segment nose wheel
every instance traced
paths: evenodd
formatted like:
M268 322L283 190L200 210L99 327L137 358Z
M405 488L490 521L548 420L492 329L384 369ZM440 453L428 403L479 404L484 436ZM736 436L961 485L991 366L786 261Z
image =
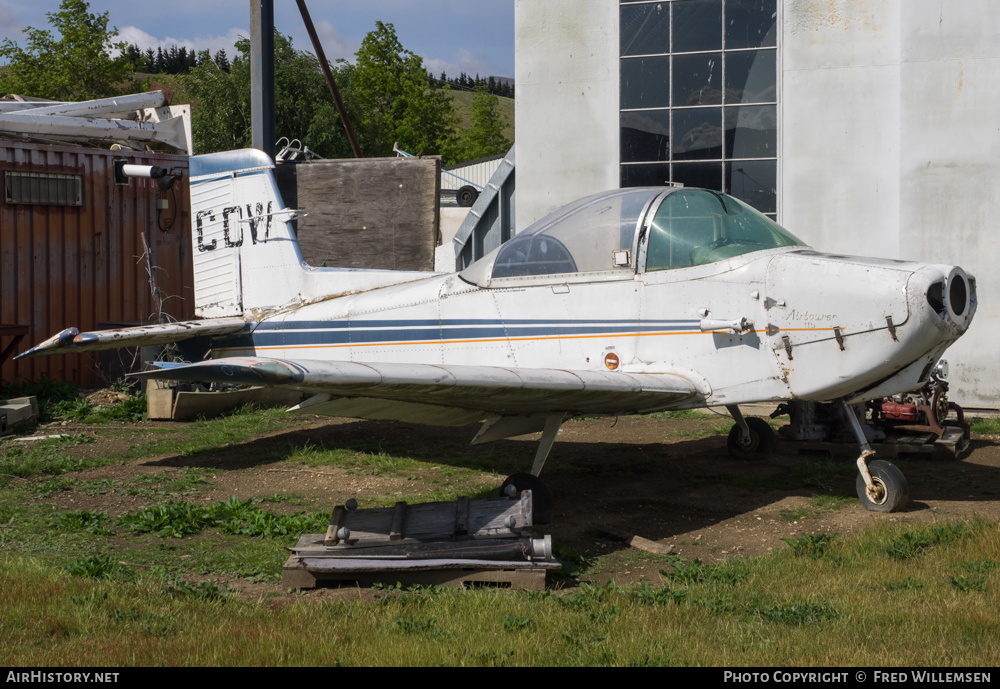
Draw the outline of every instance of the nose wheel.
M909 492L908 483L900 470L892 463L882 460L866 461L873 453L855 412L846 402L841 402L841 408L860 445L861 453L857 460L859 472L856 482L856 490L862 506L869 511L882 512L895 512L904 508L909 503Z
M874 460L867 467L872 483L870 487L866 484L863 476L859 473L856 483L856 488L859 499L863 507L869 511L882 512L895 512L900 510L909 503L909 492L908 483L904 475L894 464L883 460Z

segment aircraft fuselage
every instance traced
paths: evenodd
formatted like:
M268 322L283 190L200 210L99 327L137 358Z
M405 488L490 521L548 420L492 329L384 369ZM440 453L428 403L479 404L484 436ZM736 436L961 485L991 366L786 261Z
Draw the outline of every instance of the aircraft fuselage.
M718 405L795 399L819 401L874 398L917 387L946 348L965 331L975 309L974 284L960 270L945 266L824 254L799 247L786 247L692 267L594 279L559 275L485 288L467 282L456 274L438 275L340 297L324 299L266 318L255 325L251 334L216 347L215 356L246 355L290 359L466 365L676 374L693 381L701 396L680 406ZM745 331L712 327L717 321L752 321Z

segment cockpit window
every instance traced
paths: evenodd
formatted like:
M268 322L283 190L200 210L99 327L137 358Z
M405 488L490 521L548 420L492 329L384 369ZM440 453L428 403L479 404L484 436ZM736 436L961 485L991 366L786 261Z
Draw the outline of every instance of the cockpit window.
M761 250L787 246L804 246L804 244L770 219L734 198L717 192L699 189L678 189L665 197L656 212L649 229L646 259L646 272L701 265Z
M646 272L701 265L765 249L805 245L771 220L734 198L718 192L700 189L656 187L619 189L590 196L563 207L541 219L459 273L459 277L467 283L485 287L511 284L506 281L524 277L533 283L562 281L624 279L637 271L636 257L632 255L638 232L640 245L646 249ZM496 279L505 281L494 285Z
M501 247L493 265L492 278L497 278L572 273L618 271L625 273L634 271L634 264L630 255L638 222L650 200L663 190L627 189L590 197L560 209L527 228Z

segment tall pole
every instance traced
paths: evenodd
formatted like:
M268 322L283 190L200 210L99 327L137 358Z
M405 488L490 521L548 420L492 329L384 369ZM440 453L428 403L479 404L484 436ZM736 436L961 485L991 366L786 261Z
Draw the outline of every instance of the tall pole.
M325 78L336 108L345 129L346 134L354 154L356 158L362 158L363 154L352 127L335 81L304 0L296 0L298 7Z
M251 35L250 39L251 87L252 146L265 152L273 159L275 155L276 130L275 117L274 54L274 19L273 0L250 0L251 24Z

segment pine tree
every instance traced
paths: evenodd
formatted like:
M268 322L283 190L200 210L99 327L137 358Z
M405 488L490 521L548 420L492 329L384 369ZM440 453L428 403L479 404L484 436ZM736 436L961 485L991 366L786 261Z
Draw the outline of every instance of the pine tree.
M231 66L224 49L221 49L215 53L214 61L218 68L224 72L228 73Z

